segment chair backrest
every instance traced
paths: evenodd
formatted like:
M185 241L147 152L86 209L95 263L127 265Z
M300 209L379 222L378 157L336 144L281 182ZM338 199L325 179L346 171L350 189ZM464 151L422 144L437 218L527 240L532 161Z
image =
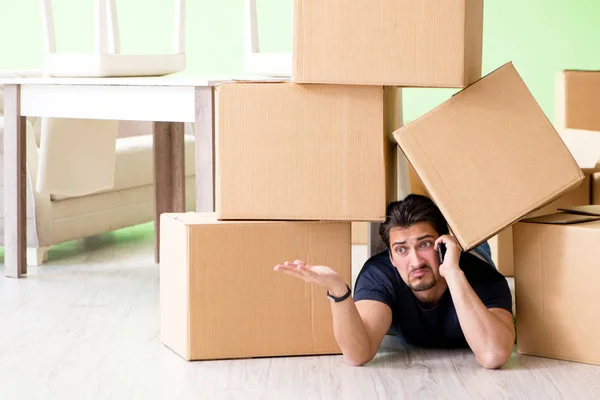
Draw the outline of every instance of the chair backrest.
M291 53L261 53L259 44L256 0L244 0L244 64L247 72L262 74L270 76L285 77L291 76L292 64L292 57Z
M94 11L94 52L101 54L120 54L120 42L117 10L115 4L115 0L94 0L95 4ZM185 0L174 0L174 16L173 53L178 54L183 54L185 50ZM44 42L44 51L48 54L56 53L56 45L52 4L52 0L42 0L42 14Z

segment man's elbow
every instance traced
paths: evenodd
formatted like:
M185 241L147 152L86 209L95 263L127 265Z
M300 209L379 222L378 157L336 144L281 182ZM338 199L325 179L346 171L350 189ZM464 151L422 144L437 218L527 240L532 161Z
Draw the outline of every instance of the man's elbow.
M490 369L497 369L503 366L509 359L512 351L498 350L494 350L486 353L477 357L477 361L483 368Z
M366 364L374 358L375 354L354 355L350 355L344 354L344 358L350 365L358 367L358 366L362 366Z

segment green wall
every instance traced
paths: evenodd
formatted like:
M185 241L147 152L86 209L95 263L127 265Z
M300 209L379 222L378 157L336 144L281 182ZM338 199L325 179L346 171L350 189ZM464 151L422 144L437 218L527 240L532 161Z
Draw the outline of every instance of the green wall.
M512 60L532 92L550 119L553 119L554 73L565 68L600 69L600 2L596 0L487 0L485 4L484 43L484 74ZM187 0L187 36L188 72L203 74L234 74L243 73L242 34L243 0ZM27 68L39 68L41 61L41 19L40 0L0 0L0 69ZM168 51L171 45L172 17L172 0L117 0L121 28L122 50L126 52ZM92 0L54 0L57 46L59 51L84 52L92 50ZM261 29L260 36L262 49L268 51L289 51L291 47L292 0L257 0ZM406 121L414 119L448 98L455 91L440 89L406 89L404 100Z

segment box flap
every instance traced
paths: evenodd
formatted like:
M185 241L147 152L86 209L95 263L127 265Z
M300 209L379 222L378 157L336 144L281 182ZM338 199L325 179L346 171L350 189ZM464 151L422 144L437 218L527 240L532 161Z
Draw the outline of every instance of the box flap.
M565 208L559 208L560 211L563 211L568 213L581 215L594 216L600 217L600 205L584 205L582 206L576 206Z
M557 213L540 216L538 217L522 219L521 222L531 223L554 224L558 224L562 225L567 224L572 224L600 220L600 216L573 214L565 212L560 212L562 213Z

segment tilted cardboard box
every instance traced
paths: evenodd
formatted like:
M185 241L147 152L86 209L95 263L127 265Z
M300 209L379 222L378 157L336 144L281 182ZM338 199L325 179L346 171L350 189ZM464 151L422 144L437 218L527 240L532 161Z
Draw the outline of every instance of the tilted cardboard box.
M413 87L465 87L481 77L483 21L483 0L431 0L425 1L403 0L359 0L347 1L295 0L292 80L299 83L359 84Z
M530 212L548 204L579 185L584 180L584 175L554 128L548 120L512 64L508 63L457 94L427 114L396 131L394 136L433 200L440 208L463 250L470 250Z
M350 222L218 221L213 214L183 213L184 214L161 214L160 307L160 337L162 342L186 360L197 360L276 356L330 354L340 353L333 334L330 305L325 289L274 270L275 265L298 259L314 264L331 266L351 285Z

